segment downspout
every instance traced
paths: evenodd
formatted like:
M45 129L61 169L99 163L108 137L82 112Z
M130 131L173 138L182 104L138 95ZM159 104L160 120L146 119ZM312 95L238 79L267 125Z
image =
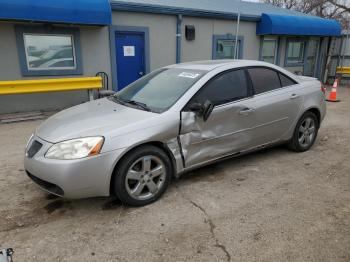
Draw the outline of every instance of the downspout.
M240 11L238 14L237 22L236 31L235 42L234 55L234 59L237 59L238 55L237 57L238 45L238 36L239 32L240 20Z
M179 14L177 16L177 21L176 38L176 63L180 63L181 61L181 49L182 31L182 16L183 15Z

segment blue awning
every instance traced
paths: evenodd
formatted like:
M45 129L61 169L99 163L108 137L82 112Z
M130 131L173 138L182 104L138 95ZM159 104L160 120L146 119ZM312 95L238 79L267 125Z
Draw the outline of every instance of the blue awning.
M32 21L35 22L62 23L90 25L111 25L111 9L109 0L0 0L0 20Z
M299 35L308 36L341 36L341 25L335 20L319 18L319 17L305 15L295 16L291 16L271 14L262 14L261 19L257 25L257 35L288 35L301 36Z

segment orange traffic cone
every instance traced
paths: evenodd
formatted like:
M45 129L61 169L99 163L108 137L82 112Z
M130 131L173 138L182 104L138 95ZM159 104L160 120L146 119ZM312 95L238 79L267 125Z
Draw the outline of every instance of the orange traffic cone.
M341 101L337 99L337 91L338 83L338 79L336 79L334 83L331 91L327 100L327 101L332 102L339 102Z

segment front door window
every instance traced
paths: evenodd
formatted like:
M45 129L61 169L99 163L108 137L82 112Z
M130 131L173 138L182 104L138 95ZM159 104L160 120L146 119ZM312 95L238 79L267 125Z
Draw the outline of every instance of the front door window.
M253 106L254 100L248 98L251 92L250 81L247 81L247 75L243 69L224 72L216 76L205 84L190 101L188 105L195 103L203 103L208 100L215 104L215 108L209 118L205 121L199 116L186 107L181 113L181 122L180 139L186 166L190 166L230 154L238 151L245 147L250 140L249 131L254 120L254 115L247 112L238 113L244 111Z

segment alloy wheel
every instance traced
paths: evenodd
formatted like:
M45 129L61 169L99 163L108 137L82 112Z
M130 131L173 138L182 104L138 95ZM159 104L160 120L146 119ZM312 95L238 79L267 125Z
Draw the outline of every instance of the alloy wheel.
M299 128L298 137L298 139L300 146L305 147L306 147L310 146L315 138L316 126L315 120L313 118L309 117L308 117L304 119Z
M133 162L127 172L125 179L125 184L127 192L131 197L137 200L146 200L151 198L155 196L161 189L165 182L166 174L166 169L164 164L162 160L155 156L151 155L147 155L140 158Z

